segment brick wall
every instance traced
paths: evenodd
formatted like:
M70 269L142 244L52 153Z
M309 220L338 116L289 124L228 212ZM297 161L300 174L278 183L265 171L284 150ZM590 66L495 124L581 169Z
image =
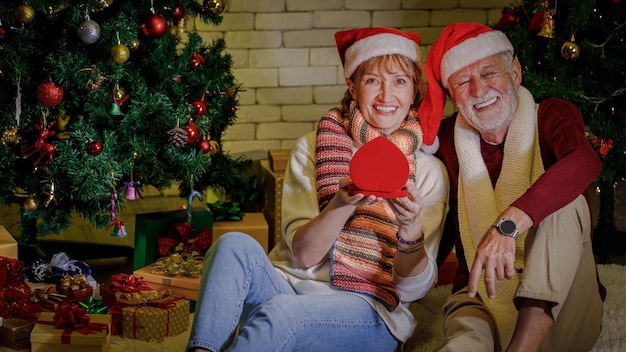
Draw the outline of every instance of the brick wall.
M474 21L487 24L496 23L500 18L503 7L511 4L511 0L230 0L221 25L217 26L196 23L196 29L208 43L219 37L224 38L234 61L234 74L245 91L240 92L237 123L227 129L224 136L224 150L234 153L243 153L271 149L290 148L297 137L313 129L321 116L341 99L346 88L333 36L337 30L359 27L387 26L421 33L423 40L424 58L428 48L447 24L463 21ZM446 113L452 113L452 107L447 104Z

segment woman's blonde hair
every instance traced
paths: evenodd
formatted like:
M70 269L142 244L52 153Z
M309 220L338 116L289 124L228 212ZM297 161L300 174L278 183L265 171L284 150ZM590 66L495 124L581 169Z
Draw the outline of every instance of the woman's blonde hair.
M417 91L413 104L413 108L418 108L425 95L425 83L422 77L422 68L417 64L405 56L398 54L394 54L388 55L374 57L360 64L350 78L354 82L358 82L363 74L373 67L381 67L389 71L393 66L397 66L412 79ZM344 114L348 114L350 105L353 100L349 90L347 89L341 102L342 109Z

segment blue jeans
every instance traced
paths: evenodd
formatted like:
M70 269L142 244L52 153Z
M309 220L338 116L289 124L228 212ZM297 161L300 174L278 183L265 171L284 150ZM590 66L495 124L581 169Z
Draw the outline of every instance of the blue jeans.
M319 296L297 294L285 278L275 269L261 246L251 237L243 233L231 232L220 237L210 248L206 255L203 276L201 281L194 319L187 348L199 347L214 351L272 352L295 351L327 352L332 351L395 351L399 343L389 331L384 322L365 300L353 294L343 294Z

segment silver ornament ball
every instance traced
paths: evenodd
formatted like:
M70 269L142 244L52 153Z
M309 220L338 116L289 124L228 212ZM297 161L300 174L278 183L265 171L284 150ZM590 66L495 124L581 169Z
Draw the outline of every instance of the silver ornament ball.
M78 32L79 37L84 43L89 44L93 44L99 39L101 31L100 27L98 23L90 19L86 19L79 25Z

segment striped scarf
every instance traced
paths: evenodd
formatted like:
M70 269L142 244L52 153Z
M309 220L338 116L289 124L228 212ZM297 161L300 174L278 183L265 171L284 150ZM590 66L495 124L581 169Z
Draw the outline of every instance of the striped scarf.
M381 302L388 310L393 311L401 299L393 281L393 264L396 251L396 234L398 227L395 215L386 201L382 201L366 206L359 206L347 221L334 244L330 254L331 263L330 282L333 287L370 296ZM340 178L349 176L349 168L354 146L360 146L384 134L366 122L354 101L347 119L343 118L340 108L333 109L322 118L318 126L316 145L316 184L320 210L324 209L337 192ZM407 157L410 173L408 182L415 182L415 152L422 144L422 131L417 116L417 110L411 109L409 115L398 130L387 136Z
M480 136L460 114L455 126L455 143L459 164L458 210L460 233L469 269L475 260L476 249L483 236L499 214L524 193L544 172L538 141L537 114L534 99L527 89L520 86L518 93L519 104L505 141L502 171L494 189L491 183L489 175L480 153ZM519 276L516 271L514 278L509 280L497 280L496 285L496 298L489 300L483 278L479 280L478 293L494 316L503 351L509 345L517 317L517 311L512 301L519 283ZM524 244L526 232L516 240L515 269L523 269L524 262Z

